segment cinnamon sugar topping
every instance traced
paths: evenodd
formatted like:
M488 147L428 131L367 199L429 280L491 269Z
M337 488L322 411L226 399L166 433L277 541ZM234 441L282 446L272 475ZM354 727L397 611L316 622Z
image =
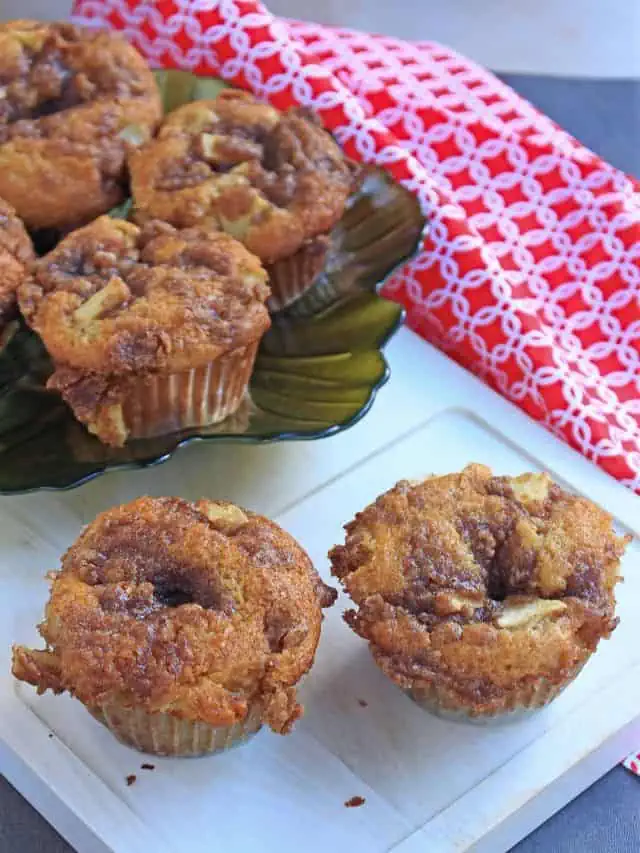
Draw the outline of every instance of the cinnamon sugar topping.
M353 170L335 142L312 115L302 110L281 113L246 93L228 90L222 92L215 101L197 101L178 108L166 118L157 138L132 155L130 162L136 219L140 222L157 217L181 227L205 223L219 227L239 240L267 263L292 255L307 241L330 230L341 216L354 183Z
M480 713L498 711L511 690L539 679L560 684L586 660L602 637L607 637L616 626L614 588L619 579L618 566L627 540L614 535L609 515L588 500L566 493L545 474L525 474L518 477L496 477L483 465L470 465L458 474L429 478L420 483L401 482L374 502L346 526L346 542L331 551L332 571L339 578L358 607L344 615L351 627L369 642L377 663L395 681L405 688L434 688Z
M312 664L320 632L321 607L333 602L336 592L322 584L306 554L290 536L268 519L224 502L204 501L192 504L176 498L143 498L99 515L64 556L61 572L54 577L51 598L40 630L47 644L46 651L14 648L13 669L15 676L44 690L69 691L91 708L117 698L120 703L152 713L163 712L185 719L227 726L244 719L250 708L261 708L262 718L276 731L286 733L303 711L296 698L295 685Z
M77 27L70 24L19 20L0 24L0 195L4 195L30 227L64 229L84 223L120 202L124 194L126 150L149 139L161 115L160 99L152 73L140 55L120 35Z

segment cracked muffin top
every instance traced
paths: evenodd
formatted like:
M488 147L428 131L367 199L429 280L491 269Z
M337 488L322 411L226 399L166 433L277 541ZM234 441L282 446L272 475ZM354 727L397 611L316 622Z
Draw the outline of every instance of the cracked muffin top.
M31 240L22 222L17 216L14 209L4 199L0 198L0 334L8 321L12 319L16 312L16 291L26 277L28 265L35 257Z
M494 476L488 467L475 464L456 474L429 478L417 484L403 480L355 517L346 527L346 543L331 550L332 569L358 607L344 617L357 633L368 640L377 663L396 683L406 688L434 684L485 711L498 706L504 693L526 681L539 677L560 682L591 654L600 639L609 635L616 625L614 587L619 578L618 566L627 540L614 535L611 516L586 499L566 493L545 474L524 474L518 477Z
M232 350L257 341L271 324L264 304L269 294L266 274L258 259L229 235L196 228L179 231L164 223L150 222L142 229L132 223L104 216L64 238L54 250L33 264L30 276L19 291L20 308L30 325L39 333L53 359L60 364L102 374L126 374L132 372L170 372L190 369L207 363Z
M91 708L117 698L119 704L215 725L230 725L245 718L249 708L260 707L263 719L275 732L286 733L303 711L296 699L295 684L312 665L320 633L323 608L333 603L336 592L322 583L306 553L291 536L269 519L226 502L203 500L193 504L177 498L143 498L100 514L63 557L61 571L52 576L52 592L40 631L48 646L44 652L14 647L13 675L38 687L39 691L70 692Z
M243 92L227 89L214 100L196 101L178 108L165 119L156 138L133 153L129 161L136 220L141 223L151 218L159 218L180 227L204 223L213 224L240 240L267 264L292 255L309 239L330 230L342 215L354 182L352 168L339 147L311 113L299 109L283 113Z
M111 208L123 199L127 149L150 138L162 115L161 104L154 78L141 55L122 37L109 32L86 29L66 23L50 23L21 20L0 24L0 191L30 228L64 229L79 225Z

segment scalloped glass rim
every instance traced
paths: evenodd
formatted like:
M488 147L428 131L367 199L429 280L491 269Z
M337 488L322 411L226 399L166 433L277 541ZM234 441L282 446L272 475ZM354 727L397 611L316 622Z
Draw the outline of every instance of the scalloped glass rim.
M0 485L0 495L4 496L33 493L39 491L67 491L78 487L106 473L139 469L150 468L167 461L181 448L189 444L199 442L228 442L250 444L270 444L278 441L313 440L332 436L349 428L362 419L370 409L378 392L386 383L391 375L387 361L382 357L383 371L378 381L372 386L367 400L355 414L343 422L308 432L302 432L297 430L283 431L276 431L259 435L247 433L224 433L205 435L196 431L161 438L168 439L175 438L174 443L159 454L121 462L109 462L86 473L64 483L44 483L25 487L5 488ZM404 323L405 311L400 306L395 321L388 329L380 345L381 349Z
M251 400L222 425L132 442L121 449L106 448L79 426L59 398L42 393L42 378L47 369L45 353L30 333L21 328L7 347L0 347L0 494L17 494L40 490L64 490L77 487L106 472L149 467L166 461L181 447L196 441L216 441L261 444L290 440L311 440L332 436L354 425L369 411L380 388L388 381L390 370L381 350L403 323L403 308L376 293L386 278L416 252L425 222L411 194L394 184L385 172L371 169L373 179L341 223L336 268L328 277L338 284L335 304L310 318L284 313L274 318L274 325L263 341L251 385ZM165 102L173 106L196 97L214 97L224 85L218 80L197 78L187 72L159 72L158 81ZM353 267L356 262L366 271L354 285ZM374 217L385 205L389 208L388 223ZM111 214L125 217L130 209L126 202ZM367 234L371 218L375 223L367 243ZM404 217L404 231L394 225ZM387 253L375 249L380 244Z
M332 436L353 426L369 411L379 390L387 383L391 371L381 351L404 322L405 309L379 297L375 297L395 309L379 341L377 353L380 363L379 377L369 388L365 402L346 420L315 429L305 430L298 428L282 429L261 433L223 433L205 434L197 430L149 439L142 443L163 441L167 444L161 452L151 452L136 459L112 460L87 463L88 469L81 473L78 469L82 464L71 459L69 467L65 466L64 459L59 459L60 467L57 475L42 481L10 486L2 483L2 473L0 473L0 495L25 494L37 491L64 491L78 487L105 473L146 468L165 462L180 448L194 442L239 442L249 444L266 444L278 441L311 440ZM98 443L94 438L86 435L88 441ZM113 451L109 448L104 448L106 454ZM77 429L84 432L83 428L77 425ZM0 469L2 451L0 448Z

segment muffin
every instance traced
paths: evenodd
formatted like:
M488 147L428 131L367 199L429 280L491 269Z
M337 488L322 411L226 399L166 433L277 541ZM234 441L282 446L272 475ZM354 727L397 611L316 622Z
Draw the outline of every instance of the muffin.
M224 501L202 500L192 504L179 498L141 498L98 515L63 557L61 571L53 575L51 595L40 631L48 647L43 651L13 647L13 675L43 691L72 693L125 744L159 755L198 755L224 749L249 737L265 722L277 733L287 734L303 711L296 698L296 684L312 665L320 634L323 608L333 604L336 592L322 583L306 553L291 536L269 519Z
M150 138L161 117L161 102L152 73L141 56L122 37L108 32L85 29L66 23L48 23L22 20L0 23L0 194L9 201L30 229L67 229L84 223L119 203L124 196L127 149Z
M199 228L177 230L165 223L150 222L142 229L132 223L104 216L65 237L52 252L32 264L30 276L19 290L19 305L30 326L40 335L55 365L47 386L60 393L78 419L105 444L121 447L126 441L219 422L237 410L244 397L260 340L270 323L265 303L269 293L267 276L258 259L228 235Z
M384 673L428 710L463 720L506 719L547 704L577 675L603 637L608 637L616 626L614 588L627 539L614 535L611 516L589 501L564 491L545 474L524 474L518 477L494 476L489 468L474 464L455 474L430 478L418 483L402 481L346 524L346 543L331 550L332 569L358 607L344 616L355 632L368 641L375 660Z
M214 100L195 101L178 108L165 119L156 138L131 154L129 161L136 222L142 223L156 217L179 227L211 223L240 240L269 267L273 308L296 299L311 283L322 267L329 244L326 235L341 217L355 181L352 166L312 113L302 110L279 111L244 92L225 90Z
M16 214L14 209L4 199L0 198L0 343L2 339L2 333L8 322L13 319L16 314L17 308L16 291L26 277L28 264L35 258L32 244L23 224Z

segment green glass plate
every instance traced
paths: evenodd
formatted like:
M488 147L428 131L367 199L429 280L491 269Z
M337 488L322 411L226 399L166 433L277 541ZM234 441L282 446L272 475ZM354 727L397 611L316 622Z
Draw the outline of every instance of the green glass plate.
M370 170L332 237L332 255L323 276L331 282L335 302L312 316L301 316L292 311L277 315L260 348L248 398L237 413L219 425L131 442L119 449L104 446L77 423L59 396L44 389L52 367L41 342L21 321L11 325L0 339L0 493L9 494L41 489L63 489L76 486L106 471L152 465L166 460L180 446L193 440L261 442L328 437L355 424L369 409L378 390L390 374L381 349L403 322L403 309L377 295L378 284L416 250L425 223L413 195L393 183L383 170ZM158 80L167 110L194 98L214 97L224 84L182 72L158 72ZM130 205L125 203L111 215L128 216Z

